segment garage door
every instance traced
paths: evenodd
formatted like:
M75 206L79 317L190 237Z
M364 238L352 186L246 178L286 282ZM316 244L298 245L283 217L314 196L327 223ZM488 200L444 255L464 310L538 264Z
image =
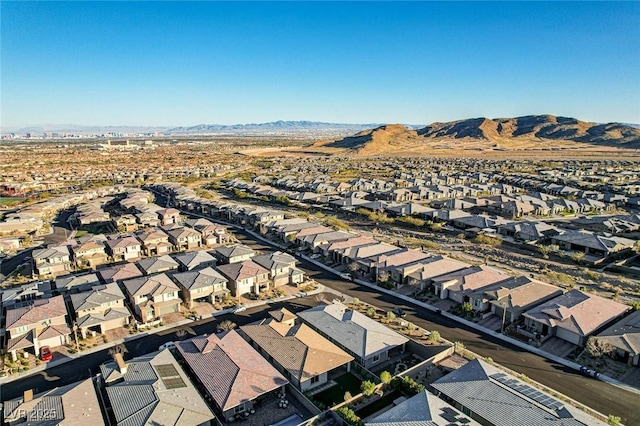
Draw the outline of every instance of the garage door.
M565 329L559 328L558 328L556 333L556 337L577 345L579 345L580 341L580 336L575 333L572 332Z
M176 312L178 312L179 306L178 304L173 304L175 305L171 305L165 306L160 308L158 312L160 316Z

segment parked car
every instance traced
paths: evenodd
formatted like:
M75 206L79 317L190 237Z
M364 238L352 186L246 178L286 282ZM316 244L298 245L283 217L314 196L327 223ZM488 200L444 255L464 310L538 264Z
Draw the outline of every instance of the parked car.
M174 342L172 341L168 342L167 342L159 346L158 350L161 351L167 349L171 349L176 347Z
M407 315L405 311L398 307L394 307L392 311L398 318L403 318Z
M348 281L352 281L352 278L350 274L348 273L341 273L340 276L340 278Z
M232 311L232 313L236 314L244 311L248 308L247 307L243 305L237 305Z
M309 257L312 259L318 259L323 255L319 254L313 254Z
M51 360L52 358L52 353L49 346L43 346L40 350L40 359L43 361L47 362Z

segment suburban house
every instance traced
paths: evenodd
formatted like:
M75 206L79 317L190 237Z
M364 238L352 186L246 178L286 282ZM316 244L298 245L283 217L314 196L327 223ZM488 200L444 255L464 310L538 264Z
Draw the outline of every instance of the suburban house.
M179 264L172 257L168 255L162 255L164 256L154 257L139 260L136 263L139 269L146 275L150 275L158 273L176 270L179 268Z
M300 245L305 248L315 251L315 249L322 245L330 243L334 241L344 241L353 238L354 234L342 231L335 231L331 230L333 231L309 235L305 237L300 240Z
M33 300L42 298L51 297L53 294L53 288L52 281L38 281L16 286L8 287L0 289L0 304L1 308L19 307L31 304Z
M17 359L17 350L32 350L37 357L42 346L54 347L67 344L71 331L67 324L67 311L63 296L56 296L48 299L36 299L27 305L6 310L6 323L7 341L6 350L12 354L13 359Z
M88 291L72 294L70 295L71 305L75 313L75 320L83 338L86 338L88 331L94 331L103 334L108 330L122 327L128 324L131 314L124 304L124 295L116 283L109 283L109 284L97 286Z
M363 425L368 426L452 426L457 425L476 426L480 426L480 424L457 410L443 400L437 397L428 391L425 390L407 399L406 399L391 408L372 418L368 418Z
M560 234L561 230L556 227L543 222L512 222L497 226L497 233L503 235L511 237L516 240L527 241L534 241L541 242L549 240L552 237Z
M180 312L181 299L179 297L179 288L165 273L154 275L141 277L123 281L123 285L125 289L130 302L139 318L144 322L150 321L165 315L172 313Z
M72 251L74 260L77 267L89 267L91 268L108 263L108 256L105 251L105 245L101 242L91 240L82 244L72 247L71 251Z
M327 305L322 304L298 313L299 317L322 335L336 344L353 356L357 362L366 368L370 368L378 364L386 361L393 356L404 352L404 347L408 339L376 321L354 310L348 308L340 302Z
M315 226L299 230L295 234L295 244L298 246L302 246L305 238L311 236L322 234L335 232L333 228L330 228L319 224L315 224Z
M194 229L183 227L176 227L172 229L166 229L170 243L174 245L177 251L183 251L201 247L202 243L202 238L200 233Z
M277 251L269 254L256 256L252 258L253 262L254 262L268 270L269 270L269 277L274 287L286 284L296 285L304 281L304 273L295 266L297 261L295 257L281 251Z
M252 344L295 386L302 392L326 384L330 373L340 369L349 370L353 357L303 323L297 321L297 316L283 308L279 310L269 312L271 317L261 321L240 327L241 331Z
M359 269L364 273L372 273L376 279L379 279L381 274L388 273L390 280L397 283L401 282L403 277L401 272L400 267L418 263L430 257L431 255L417 250L407 249L402 249L391 253L372 256L368 258L358 260Z
M322 254L326 257L331 257L332 260L337 263L343 263L342 258L343 253L352 248L363 246L374 245L378 243L375 239L368 237L358 236L354 236L347 240L337 241L320 245L320 249L322 250Z
M178 273L172 274L171 278L179 285L181 294L186 306L191 310L195 301L200 301L204 299L212 304L218 301L223 301L225 296L230 293L227 287L228 280L217 271L211 267Z
M105 268L97 270L96 273L100 278L101 282L106 283L121 281L126 279L135 278L139 277L143 275L139 268L133 263L123 263L125 264L115 265Z
M486 266L473 266L433 278L433 285L435 290L435 294L442 299L450 299L460 304L470 301L470 294L474 292L490 285L509 278L507 274L496 269Z
M188 220L186 224L200 233L201 235L202 244L208 246L219 244L225 244L231 241L231 235L227 233L227 228L219 224L215 224L208 220L203 218L198 218L200 219Z
M239 263L233 263L217 266L218 271L229 280L229 288L234 297L240 297L241 294L250 293L259 294L261 290L269 288L269 275L270 271L251 260L247 260Z
M618 358L630 365L640 366L640 311L636 311L618 321L597 335L598 340L611 344L615 348Z
M130 214L124 214L124 215L117 217L113 221L117 229L121 232L131 232L136 230L138 225L137 219L134 215Z
M396 267L397 273L402 279L401 283L414 286L418 289L424 289L431 285L432 279L438 276L464 269L470 266L469 264L450 258L440 255L430 256L416 263Z
M100 283L99 279L96 273L88 273L90 274L76 275L63 277L55 279L55 287L59 292L64 293L72 292L83 291L87 290L96 285L99 285Z
M180 214L179 210L172 208L168 208L166 209L162 209L155 211L160 220L160 225L165 226L171 224L178 224L181 222L180 218Z
M374 256L399 251L402 249L393 245L381 242L377 242L376 244L353 247L349 248L341 253L343 263L349 263L356 262L361 259L365 259Z
M141 257L141 243L135 238L131 236L105 241L107 254L108 253L112 258L114 262L123 261L127 261L137 259Z
M562 250L583 252L596 257L606 257L612 253L633 247L635 241L627 238L610 236L611 237L602 236L586 231L568 231L559 235L554 236L550 239L552 244L557 244Z
M64 245L45 248L47 249L37 249L32 252L32 256L34 263L34 272L40 276L45 276L49 275L54 276L68 274L72 269L71 265L69 247Z
M185 271L213 266L216 266L217 261L215 257L203 250L198 251L190 252L179 254L174 255L174 259L178 262L180 271Z
M173 251L173 245L169 241L169 237L161 228L148 228L144 230L137 232L136 236L142 244L142 250L145 256L158 256L170 253Z
M217 414L225 421L232 422L236 416L249 417L257 399L283 389L288 382L283 375L279 372L234 330L215 335L199 336L189 340L176 342L177 353L184 361L186 366L204 389L209 399L214 403Z
M508 426L520 425L595 426L606 426L604 423L567 403L560 400L481 360L475 359L465 365L437 380L432 385L439 396L443 396L457 409L479 423L485 425Z
M32 390L25 391L23 396L19 398L5 401L3 413L5 425L12 426L21 424L26 425L57 425L80 426L88 424L95 426L105 426L92 378L84 380L34 395Z
M100 367L102 382L106 396L106 409L113 417L111 424L121 426L169 425L176 426L188 425L209 426L215 418L210 409L184 371L169 350L166 349L160 352L154 352L125 362L120 354L116 354L115 360L104 364Z
M154 211L150 210L146 210L135 214L136 220L140 228L153 227L158 227L161 223L157 215Z
M244 245L236 244L235 245L219 247L215 249L214 254L223 264L228 264L242 262L250 259L256 254L254 250Z
M503 318L505 323L513 323L521 318L522 313L536 306L562 294L563 290L559 287L523 276L511 277L470 294L470 302L474 310L478 312L490 312L495 315Z
M543 341L549 337L554 336L579 346L584 345L588 337L602 327L610 323L632 308L628 306L599 296L582 292L578 290L572 290L524 313L526 331L532 332Z

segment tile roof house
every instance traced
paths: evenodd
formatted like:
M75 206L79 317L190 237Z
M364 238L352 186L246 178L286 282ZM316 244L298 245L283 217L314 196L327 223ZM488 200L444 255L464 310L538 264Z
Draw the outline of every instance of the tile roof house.
M261 290L269 288L269 270L250 260L222 265L216 267L219 272L229 280L229 288L233 296L239 298L242 294L250 293L259 294Z
M144 230L136 232L136 237L142 244L142 251L147 256L156 256L171 253L173 249L173 244L169 242L169 237L161 228L148 228Z
M70 295L71 305L75 313L74 317L83 337L86 338L87 332L91 330L103 334L108 330L122 327L128 324L131 314L124 304L125 297L118 285L112 282L108 284L93 287L91 290Z
M135 238L131 236L105 241L106 247L106 251L112 258L114 262L131 260L139 258L141 253L141 243Z
M320 246L322 252L325 257L330 257L337 263L342 263L343 254L349 249L357 247L377 244L379 242L371 237L358 236L354 236L347 240L331 242Z
M308 235L300 240L301 246L308 248L313 250L323 244L327 244L334 241L344 241L349 239L353 237L354 235L350 233L342 231L335 231L331 231L312 235Z
M370 368L389 359L392 352L400 353L404 351L404 346L408 339L376 321L354 310L348 308L340 302L327 305L322 304L298 313L299 317L322 335L336 344L353 356L357 362L366 368Z
M561 232L559 228L542 222L512 222L504 224L498 226L497 229L498 234L510 236L517 240L528 241L545 241L552 237L557 235Z
M186 224L197 231L201 233L202 243L205 245L225 244L229 242L232 236L227 231L226 227L218 224L215 224L208 220L203 218L198 219L188 220Z
M179 264L172 257L168 255L162 255L164 256L154 257L138 260L136 263L139 269L146 275L150 275L158 273L176 270L179 268Z
M582 292L578 290L572 290L524 313L525 325L529 331L534 331L542 341L549 336L555 336L579 346L584 345L588 337L602 327L613 321L629 310L629 306L598 296Z
M252 258L253 261L264 268L269 270L269 277L275 287L282 285L287 284L295 285L304 281L304 272L296 268L297 261L295 257L281 251L277 251L269 254L256 256Z
M505 323L511 323L517 321L521 317L523 312L562 294L563 290L559 287L523 276L511 277L504 280L479 290L470 294L470 302L474 310L478 312L492 312L493 314L504 318Z
M398 247L390 244L379 242L375 244L347 248L342 254L343 263L348 263L355 262L358 260L367 258L372 256L399 251L402 249Z
M490 267L484 266L473 266L433 278L433 284L436 294L442 299L450 299L460 304L465 302L469 302L471 293L506 279L510 277L506 273Z
M597 235L591 232L585 231L568 231L564 233L551 238L551 244L557 244L562 249L566 250L583 252L589 255L600 257L605 257L610 254L619 251L633 247L636 241L621 237L609 237Z
M82 381L73 383L34 395L30 392L25 392L25 396L12 400L4 401L4 425L11 426L20 424L27 425L47 425L84 426L88 424L95 426L105 425L97 395L91 378Z
M113 420L111 423L119 426L170 425L176 426L197 425L201 426L210 425L215 417L186 374L169 350L151 353L125 362L117 355L116 360L103 364L100 368L106 396L107 411L112 413Z
M104 244L98 241L89 241L71 248L76 266L87 266L93 268L108 262L108 255L106 254Z
M20 307L31 304L33 300L43 298L51 297L53 294L53 286L51 281L39 281L0 289L0 308L5 308Z
M136 278L144 275L134 263L124 263L126 264L115 265L105 268L97 270L96 272L102 282L106 284L106 283L119 281L132 278Z
M96 285L101 284L96 273L88 273L90 274L74 275L55 279L55 288L61 293L67 293L87 290Z
M177 251L188 250L201 247L202 243L202 235L196 230L189 228L179 226L172 229L165 228L166 233L168 234L169 242L173 244Z
M387 254L376 255L368 258L359 260L358 263L361 271L366 272L371 272L377 275L384 272L389 272L391 280L397 283L401 283L403 278L401 267L419 263L432 255L417 250L409 249L401 249L401 250Z
M242 413L249 413L254 407L254 402L257 398L281 389L289 382L286 378L280 373L234 330L216 335L200 336L188 340L176 342L177 354L184 360L186 365L214 403L218 414L227 421L233 421L235 416Z
M298 321L296 315L284 308L277 311L270 311L271 318L240 327L241 333L268 359L283 373L286 378L302 392L326 384L329 372L345 367L348 372L353 357L329 341L305 324Z
M174 208L168 208L166 209L157 210L156 213L160 220L160 224L163 226L171 224L176 224L180 223L180 211Z
M203 250L198 251L190 252L179 254L174 255L174 259L178 262L180 271L185 271L213 266L215 266L217 262L216 258L207 252Z
M160 274L125 280L122 283L126 291L127 296L138 317L143 323L171 313L180 312L181 299L179 297L179 288L164 272Z
M488 424L500 426L605 426L602 422L567 403L559 400L543 391L537 389L485 362L475 359L431 384L438 394L443 395L452 402L453 406L481 424Z
M8 334L6 348L15 358L17 350L28 349L33 350L35 355L39 355L41 346L56 347L67 343L71 332L67 322L67 311L63 296L57 296L47 299L38 299L25 306L6 309L6 330Z
M195 301L206 299L209 303L216 303L216 297L218 301L222 301L229 292L227 285L229 280L211 267L206 268L171 274L172 280L177 283L180 288L182 298L189 309L192 309Z
M480 424L457 410L440 398L425 390L409 398L404 400L388 410L372 418L368 418L365 422L365 426L453 426L458 425L479 426Z
M71 264L69 248L65 245L63 245L41 249L37 249L32 252L32 256L34 263L34 270L37 275L41 276L45 276L49 275L56 276L67 274L71 271Z
M256 254L254 250L244 245L238 244L227 246L215 248L214 255L219 259L221 263L233 263L242 262L248 260Z
M423 289L431 286L434 278L439 276L457 271L470 267L470 265L466 263L440 255L436 256L432 256L416 264L403 268L400 272L405 276L404 283Z
M640 311L635 311L612 325L597 335L598 340L606 342L614 346L619 357L628 364L637 366L640 365Z

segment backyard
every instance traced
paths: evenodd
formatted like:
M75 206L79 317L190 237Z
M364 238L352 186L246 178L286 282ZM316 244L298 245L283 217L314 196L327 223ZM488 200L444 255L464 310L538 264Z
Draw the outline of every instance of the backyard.
M361 392L360 388L362 380L351 373L346 373L333 380L336 384L333 386L323 391L313 395L313 400L323 404L328 408L344 401L344 396L346 391L355 396Z

